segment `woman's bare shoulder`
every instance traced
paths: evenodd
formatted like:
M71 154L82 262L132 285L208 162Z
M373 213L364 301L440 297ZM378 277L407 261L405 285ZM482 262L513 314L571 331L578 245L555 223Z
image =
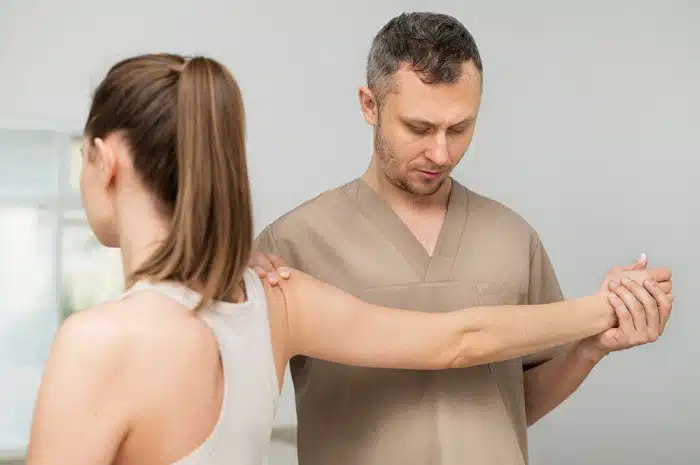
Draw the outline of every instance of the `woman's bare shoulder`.
M275 314L282 313L286 315L289 311L294 311L299 305L308 300L312 300L316 296L323 295L321 291L335 288L323 282L300 270L289 267L284 268L288 274L287 278L279 278L274 286L265 278L261 278L265 292L268 308L271 314Z
M196 316L173 300L153 292L143 291L123 299L111 301L74 313L62 323L57 334L53 351L80 352L106 366L111 367L109 371L131 369L148 366L155 362L165 363L169 360L177 360L177 357L168 357L175 352L187 352L182 346L188 347L191 354L196 352L196 346L212 346L213 337L208 327Z
M119 302L110 302L87 309L81 310L73 314L62 323L57 332L45 367L42 385L42 392L50 392L50 399L71 399L77 388L85 402L94 402L99 393L110 393L110 403L117 402L122 406L124 398L122 389L130 378L134 361L135 338L124 318L118 311L123 304Z

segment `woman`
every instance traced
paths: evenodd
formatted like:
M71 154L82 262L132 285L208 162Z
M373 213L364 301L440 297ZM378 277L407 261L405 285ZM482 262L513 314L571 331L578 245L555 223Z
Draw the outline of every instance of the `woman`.
M223 66L207 58L186 59L171 55L146 55L116 63L96 90L85 128L81 190L90 226L103 245L121 248L128 290L117 299L75 314L62 325L54 342L38 398L27 463L31 465L59 464L261 464L266 453L276 401L288 360L297 353L346 364L391 368L434 369L469 366L521 356L613 329L617 316L642 303L647 312L667 311L671 302L659 285L631 283L581 299L549 305L476 308L445 314L418 313L370 305L299 272L276 287L264 285L248 265L252 242L251 202L245 154L243 102L236 82Z

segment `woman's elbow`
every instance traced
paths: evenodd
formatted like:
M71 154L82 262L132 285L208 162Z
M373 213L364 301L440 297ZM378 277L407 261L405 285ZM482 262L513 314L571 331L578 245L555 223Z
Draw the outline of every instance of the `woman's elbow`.
M490 362L494 351L493 344L489 344L484 338L480 338L475 332L469 332L462 334L458 341L450 348L449 355L445 358L446 368L450 369L455 368L463 368L481 365Z

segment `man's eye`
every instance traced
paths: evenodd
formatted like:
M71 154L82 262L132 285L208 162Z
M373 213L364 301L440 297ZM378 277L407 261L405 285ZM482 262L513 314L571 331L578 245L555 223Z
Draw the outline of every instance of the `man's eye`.
M430 130L430 128L426 127L409 126L410 129L414 134L421 135L427 134Z

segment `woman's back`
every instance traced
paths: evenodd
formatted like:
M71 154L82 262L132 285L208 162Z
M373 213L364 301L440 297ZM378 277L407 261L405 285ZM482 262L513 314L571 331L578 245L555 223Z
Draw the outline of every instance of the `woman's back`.
M82 354L76 354L77 371L97 369L101 371L100 380L92 395L104 398L93 411L77 408L73 412L74 420L92 421L102 417L90 434L110 434L109 428L122 428L121 420L127 419L129 430L121 444L112 445L116 464L140 465L171 464L184 465L261 464L267 452L279 385L273 354L265 293L259 278L249 269L244 275L247 299L239 304L217 302L195 313L191 311L197 304L200 295L178 283L166 282L151 284L140 281L117 300L75 316L63 328L63 336L75 338L80 331L87 346ZM76 444L71 446L79 449L84 445ZM36 406L40 415L42 405Z

